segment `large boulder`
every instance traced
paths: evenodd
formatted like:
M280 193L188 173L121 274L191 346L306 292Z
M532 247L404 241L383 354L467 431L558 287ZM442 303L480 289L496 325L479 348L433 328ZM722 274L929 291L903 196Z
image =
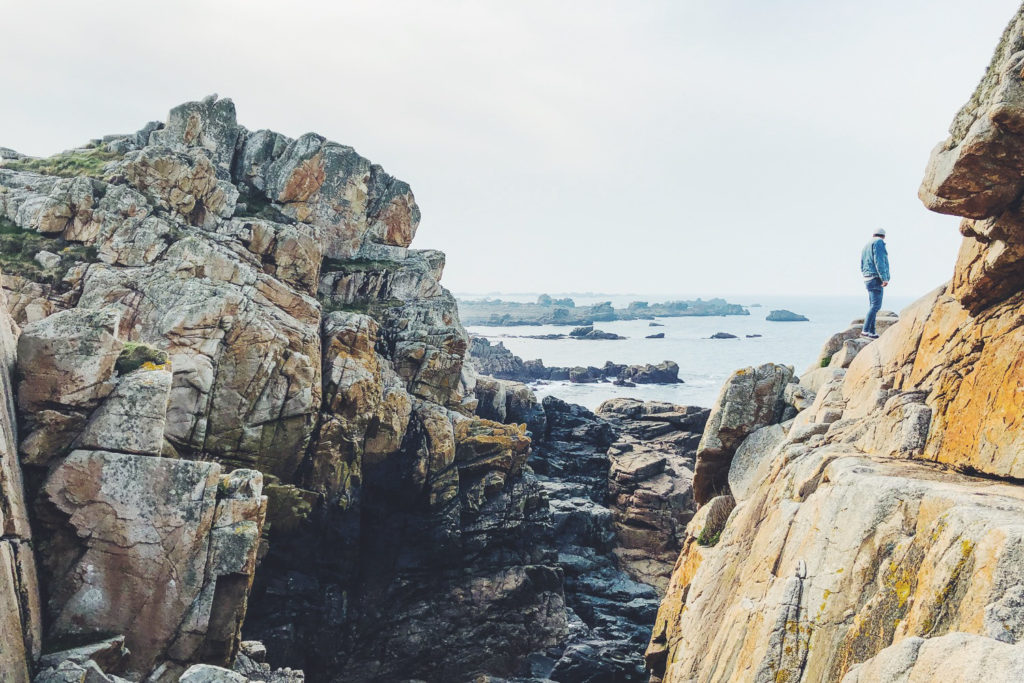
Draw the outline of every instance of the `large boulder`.
M245 603L245 591L253 573L266 499L261 498L262 479L258 473L235 472L222 478L218 464L175 460L94 450L75 450L54 468L44 484L40 506L41 523L48 533L39 543L49 592L47 604L49 639L117 632L127 633L128 671L143 676L163 664L166 670L210 655L226 663L233 656ZM242 595L227 600L231 584L239 582Z
M1024 15L1019 11L1006 29L983 79L969 101L957 114L950 128L950 136L933 150L918 194L927 207L934 211L978 219L998 215L1018 198L1024 187L1019 171L1024 163L1024 112L1021 107L1024 96L1021 79L1021 52L1024 48Z
M119 336L120 315L116 309L95 310L75 309L61 312L27 326L18 340L18 357L21 377L18 394L19 408L26 413L32 414L55 405L86 409L93 407L114 388L109 382L123 344Z
M728 493L728 475L733 455L746 437L758 429L781 421L786 407L784 397L785 387L793 380L793 371L791 367L771 363L735 371L726 382L711 412L698 449L693 485L696 504L704 504L716 495Z

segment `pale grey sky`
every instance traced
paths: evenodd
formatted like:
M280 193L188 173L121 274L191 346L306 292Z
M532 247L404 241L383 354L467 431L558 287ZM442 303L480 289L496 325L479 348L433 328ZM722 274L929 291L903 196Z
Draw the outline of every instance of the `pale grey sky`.
M454 291L594 291L675 294L861 294L858 251L876 226L887 228L894 275L892 294L919 295L949 278L959 239L956 219L929 213L915 195L928 154L981 77L1002 30L1019 4L1016 0L771 0L572 2L330 1L179 0L175 2L2 0L0 144L29 154L47 155L107 133L132 131L181 102L214 93L234 98L243 125L296 135L312 130L350 146L412 185L424 217L414 246L444 249L449 254L445 283Z

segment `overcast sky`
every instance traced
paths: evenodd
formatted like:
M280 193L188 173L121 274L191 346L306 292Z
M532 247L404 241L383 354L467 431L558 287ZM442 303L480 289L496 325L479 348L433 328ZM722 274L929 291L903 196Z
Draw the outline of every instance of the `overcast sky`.
M783 0L632 2L293 1L60 2L0 0L5 23L0 48L0 144L34 155L47 155L108 133L133 131L178 103L215 93L235 99L240 122L252 129L271 128L293 136L312 130L350 146L411 184L424 215L414 246L447 251L446 285L456 291L592 291L658 294L862 294L858 265L860 247L878 225L888 230L894 294L916 297L949 278L959 240L956 219L926 212L915 195L931 147L944 138L951 119L978 82L1018 0Z

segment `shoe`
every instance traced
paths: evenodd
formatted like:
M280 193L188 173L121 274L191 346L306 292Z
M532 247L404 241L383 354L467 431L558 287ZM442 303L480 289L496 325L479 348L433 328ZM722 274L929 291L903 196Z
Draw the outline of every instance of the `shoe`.
M871 339L878 339L879 335L877 334L862 332L860 336Z

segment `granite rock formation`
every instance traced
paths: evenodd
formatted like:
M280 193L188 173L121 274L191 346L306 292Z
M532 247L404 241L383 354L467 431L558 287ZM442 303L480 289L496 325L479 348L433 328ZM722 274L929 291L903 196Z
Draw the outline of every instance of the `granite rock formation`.
M17 440L11 386L3 468L0 598L5 605L0 653L28 677L40 648L122 634L128 655L102 675L167 681L223 674L192 666L238 667L241 633L266 642L268 667L304 668L312 680L458 679L480 673L503 675L524 672L529 654L566 643L569 627L548 499L527 463L533 434L544 432L544 412L527 389L479 385L464 363L468 339L452 296L439 284L445 261L441 252L409 249L420 217L410 187L348 148L311 133L295 139L238 125L232 101L213 97L175 107L166 121L41 160L7 153L0 171L5 307L24 330L18 343ZM0 330L6 368L14 366L16 326L5 317ZM41 593L34 589L29 515L40 562ZM74 679L85 663L53 663ZM16 452L25 471L27 502L23 502ZM254 669L235 673L261 681ZM485 403L492 420L476 414Z
M677 535L694 512L690 484L696 445L708 411L659 403L622 399L606 402L596 414L548 395L542 402L546 417L546 427L530 460L550 504L558 563L565 574L565 592L569 629L568 643L536 656L532 675L557 681L639 681L647 679L641 654L677 551Z
M645 402L634 399L612 399L600 405L595 414L609 421L618 437L609 450L609 505L613 512L616 541L614 552L620 563L633 578L665 591L673 565L682 547L685 529L695 509L693 497L693 473L698 445L709 416L710 410L651 401Z
M1024 671L1019 605L1022 581L1020 549L1024 543L1024 488L1020 487L1024 364L1021 263L1024 237L1015 216L1022 191L1024 90L1021 86L1024 10L1012 20L980 87L952 124L950 138L934 151L919 195L930 209L963 216L964 241L951 281L910 305L876 342L858 344L847 331L830 338L818 368L783 389L782 401L796 412L795 418L737 422L764 425L747 434L736 432L731 460L718 456L732 447L716 448L714 478L727 474L728 489L711 486L689 528L646 654L653 681L798 681L1017 680ZM703 438L715 437L731 399L724 391ZM702 514L713 507L730 512L713 525ZM759 412L759 401L745 400L747 415Z

